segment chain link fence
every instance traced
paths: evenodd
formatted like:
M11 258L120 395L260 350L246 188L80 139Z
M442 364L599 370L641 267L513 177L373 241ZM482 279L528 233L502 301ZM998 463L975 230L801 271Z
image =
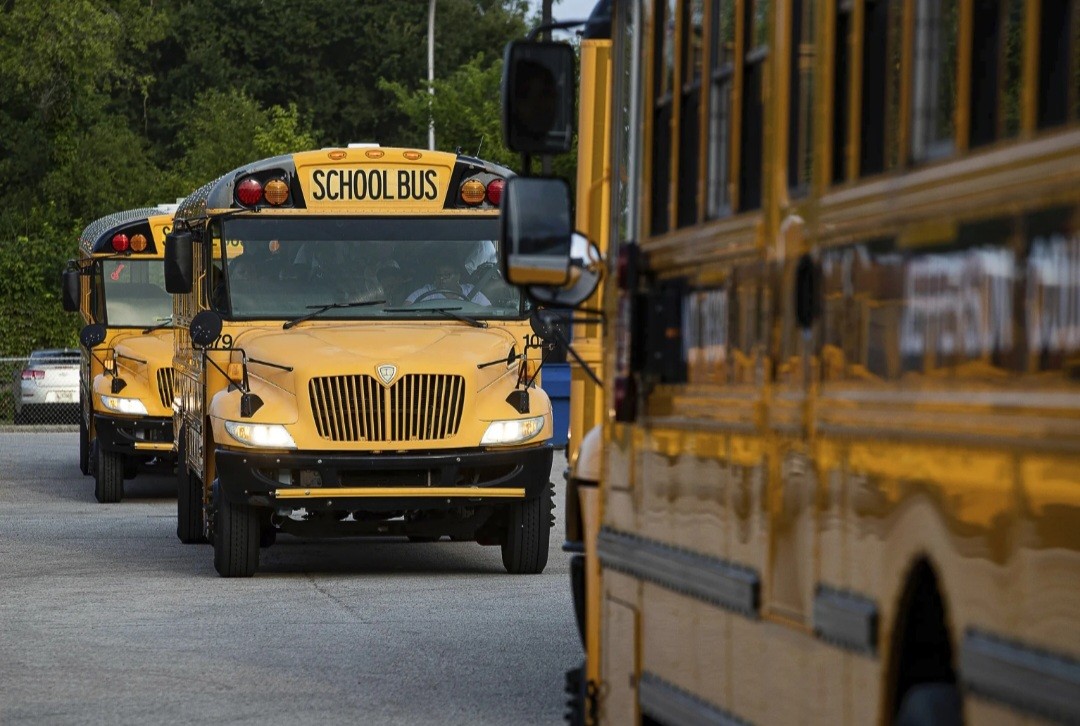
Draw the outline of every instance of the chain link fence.
M56 350L50 359L36 352L30 356L0 357L0 425L14 425L22 427L77 427L79 414L79 375L78 352Z

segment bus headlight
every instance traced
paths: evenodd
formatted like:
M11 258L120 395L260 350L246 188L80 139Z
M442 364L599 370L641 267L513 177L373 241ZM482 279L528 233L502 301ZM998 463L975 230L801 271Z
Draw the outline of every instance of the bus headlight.
M106 395L100 395L100 399L104 407L109 410L119 413L133 415L147 415L147 409L141 400L133 398L128 398Z
M543 415L531 418L514 420L494 421L490 423L480 443L482 445L507 445L521 443L535 437L542 431L544 420Z
M296 449L295 442L285 427L279 424L260 424L245 422L225 421L226 431L236 440L247 445L259 447Z

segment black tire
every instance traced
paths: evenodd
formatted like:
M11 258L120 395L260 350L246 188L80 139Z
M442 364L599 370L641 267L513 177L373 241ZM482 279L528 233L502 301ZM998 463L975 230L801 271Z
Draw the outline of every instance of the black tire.
M123 497L124 459L123 455L112 452L105 452L95 440L94 448L96 452L95 471L95 498L102 503L113 503L120 502Z
M205 534L205 516L203 504L203 486L199 477L182 465L178 465L177 478L177 536L182 543L189 544L205 543L208 541Z
M89 433L81 414L79 416L79 468L82 474L87 475L91 474L90 450Z
M501 544L502 559L506 571L511 574L538 574L544 571L547 562L550 530L552 525L553 487L549 485L542 496L512 505L507 514L507 523L504 538Z
M214 558L215 569L221 577L252 577L258 567L261 529L258 515L255 509L247 505L229 503L223 496L217 496L215 509Z
M959 726L963 723L962 714L962 703L959 691L954 683L934 682L914 685L905 694L897 714L895 726Z
M186 445L183 431L180 432L177 456L177 537L182 543L189 544L203 543L207 542L205 534L205 514L203 504L203 487L200 478L186 467Z

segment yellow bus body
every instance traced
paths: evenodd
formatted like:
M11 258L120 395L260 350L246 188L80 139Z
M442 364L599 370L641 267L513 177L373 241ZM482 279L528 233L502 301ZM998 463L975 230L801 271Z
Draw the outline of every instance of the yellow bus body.
M616 383L626 376L614 355L604 355L604 422L598 507L584 506L588 556L600 562L588 579L583 723L893 723L917 702L944 709L945 723L1025 723L1080 720L1080 327L1080 136L1076 77L1080 12L1075 3L1018 2L988 9L966 0L943 4L957 13L926 26L938 4L909 2L615 2L610 146L612 275L619 248L638 244L643 282L634 290L605 289L606 351L627 343L658 364L632 364L637 413L617 422ZM915 117L925 77L954 78L950 115ZM912 57L914 46L955 51L955 65ZM620 294L636 297L642 317L629 325L619 315ZM929 46L923 33L954 33L955 45ZM1000 61L996 78L976 52L990 48ZM582 61L582 117L592 96Z
M162 265L164 239L172 224L172 205L114 213L89 224L80 237L79 256L75 263L80 270L79 310L85 324L104 323L105 339L91 351L82 348L80 399L80 468L97 479L96 496L116 502L122 495L122 479L134 476L140 464L150 462L170 472L174 458L172 422L173 414L172 326L166 318L171 307L169 295L164 291ZM147 245L142 251L127 250L119 254L112 246L112 239L119 234L129 239L141 234ZM133 413L107 408L103 400L136 400L146 413ZM114 380L123 381L123 387L116 391ZM154 316L155 309L164 316Z
M420 308L425 296L394 304L383 300L350 316L320 315L298 322L300 314L238 314L243 298L231 268L246 256L261 254L282 270L249 298L271 307L298 294L311 297L310 309L332 299L330 283L297 281L280 261L287 244L300 244L292 262L308 259L325 235L347 227L344 254L367 249L355 240L384 229L402 255L426 237L397 239L403 226L480 225L497 245L498 206L488 199L471 207L461 201L473 181L486 185L510 173L501 167L449 153L389 148L353 147L297 153L252 164L198 190L181 204L176 220L196 236L193 291L175 296L177 389L180 401L176 425L187 477L194 481L195 524L207 538L214 536L214 514L225 507L257 508L260 535L278 531L317 536L398 534L427 540L446 536L502 545L507 564L509 518L531 507L543 510L531 566L506 564L510 572L543 569L550 516L551 404L543 390L522 377L537 364L535 341L521 298L489 267L485 273L498 293L512 292L517 303L446 299L451 314L410 314L410 305ZM289 201L278 206L260 203L254 212L238 204L234 193L244 178L288 179ZM286 429L293 445L258 447L237 439L227 428L248 423ZM192 345L189 329L196 314L212 309L222 310L222 333L206 352ZM522 425L532 418L539 431L518 441L486 443L494 427ZM433 262L415 254L408 264L391 257L394 268L419 281ZM230 229L257 229L254 225L277 225L289 238L255 241L254 232L234 235ZM246 419L242 414L245 385L259 400L257 410ZM220 307L212 298L217 287L228 287L231 308ZM251 575L255 566L220 567L222 575ZM362 271L348 279L356 283L375 263L359 254ZM462 308L481 322L453 319ZM300 508L317 514L304 519L287 515Z

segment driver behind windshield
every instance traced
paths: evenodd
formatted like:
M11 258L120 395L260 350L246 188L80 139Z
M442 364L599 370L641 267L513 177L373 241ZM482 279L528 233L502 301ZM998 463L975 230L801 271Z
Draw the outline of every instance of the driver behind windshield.
M406 297L405 303L410 304L433 299L464 300L485 306L490 306L491 302L483 293L473 285L468 283L460 283L460 271L457 265L447 262L436 265L433 282L416 289Z

